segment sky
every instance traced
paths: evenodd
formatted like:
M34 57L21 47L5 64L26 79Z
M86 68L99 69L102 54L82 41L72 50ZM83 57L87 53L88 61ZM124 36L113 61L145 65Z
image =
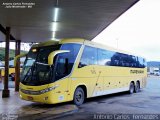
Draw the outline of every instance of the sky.
M148 61L160 61L160 12L160 0L141 0L137 3L122 15L96 37L93 40L93 41L101 43L120 49L145 57Z

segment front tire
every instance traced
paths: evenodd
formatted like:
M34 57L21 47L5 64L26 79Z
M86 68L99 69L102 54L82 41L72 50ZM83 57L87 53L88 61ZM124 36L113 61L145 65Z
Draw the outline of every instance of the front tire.
M129 89L129 93L132 94L134 93L135 87L133 82L131 82L130 85Z
M75 91L73 101L74 101L74 105L75 104L78 106L82 105L84 101L85 97L84 90L80 87L78 87Z

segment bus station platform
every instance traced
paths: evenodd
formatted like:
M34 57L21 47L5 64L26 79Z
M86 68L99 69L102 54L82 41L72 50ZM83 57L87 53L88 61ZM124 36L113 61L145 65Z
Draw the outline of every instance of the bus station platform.
M71 103L65 103L53 105L48 104L36 103L28 101L21 100L19 97L19 93L14 91L14 89L12 88L10 88L10 93L11 93L9 98L0 98L0 119L20 119L26 120L31 119L29 120L36 119L40 120L43 119L51 119L56 118L60 116L66 115L67 114L76 112L79 109L76 106ZM3 91L0 91L0 95L2 92Z

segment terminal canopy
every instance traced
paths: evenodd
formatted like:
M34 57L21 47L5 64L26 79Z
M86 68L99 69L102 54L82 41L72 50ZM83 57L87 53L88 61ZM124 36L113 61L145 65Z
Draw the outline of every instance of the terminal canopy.
M11 35L12 35L11 39L13 40L15 39L20 40L23 42L39 42L55 38L57 39L66 38L82 38L86 39L91 40L99 34L103 30L122 14L139 0L16 0L16 4L14 0L1 0L0 3L0 41L5 41L5 31L4 29L6 26L11 27ZM18 8L6 8L11 6L12 7L14 6ZM8 4L6 3L12 3L12 5Z

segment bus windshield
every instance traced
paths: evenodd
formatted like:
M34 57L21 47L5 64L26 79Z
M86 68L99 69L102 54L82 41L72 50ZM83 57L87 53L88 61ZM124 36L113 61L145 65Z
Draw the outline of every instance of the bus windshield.
M68 43L67 44L57 45L45 47L37 48L32 48L29 52L26 58L21 75L21 83L25 85L35 86L47 84L51 83L64 77L70 74L71 72L77 56L81 46L80 44ZM68 50L71 52L67 53L57 54L53 62L53 65L51 66L48 65L48 57L50 53L56 50L60 50ZM64 60L67 60L67 65L66 65Z
M34 85L33 86L46 84L51 82L50 76L51 74L51 70L52 68L47 64L48 62L48 56L52 51L59 50L61 45L56 45L52 46L49 46L36 48L32 48L29 52L24 63L23 69L21 75L21 82L26 85L32 85L30 86Z

